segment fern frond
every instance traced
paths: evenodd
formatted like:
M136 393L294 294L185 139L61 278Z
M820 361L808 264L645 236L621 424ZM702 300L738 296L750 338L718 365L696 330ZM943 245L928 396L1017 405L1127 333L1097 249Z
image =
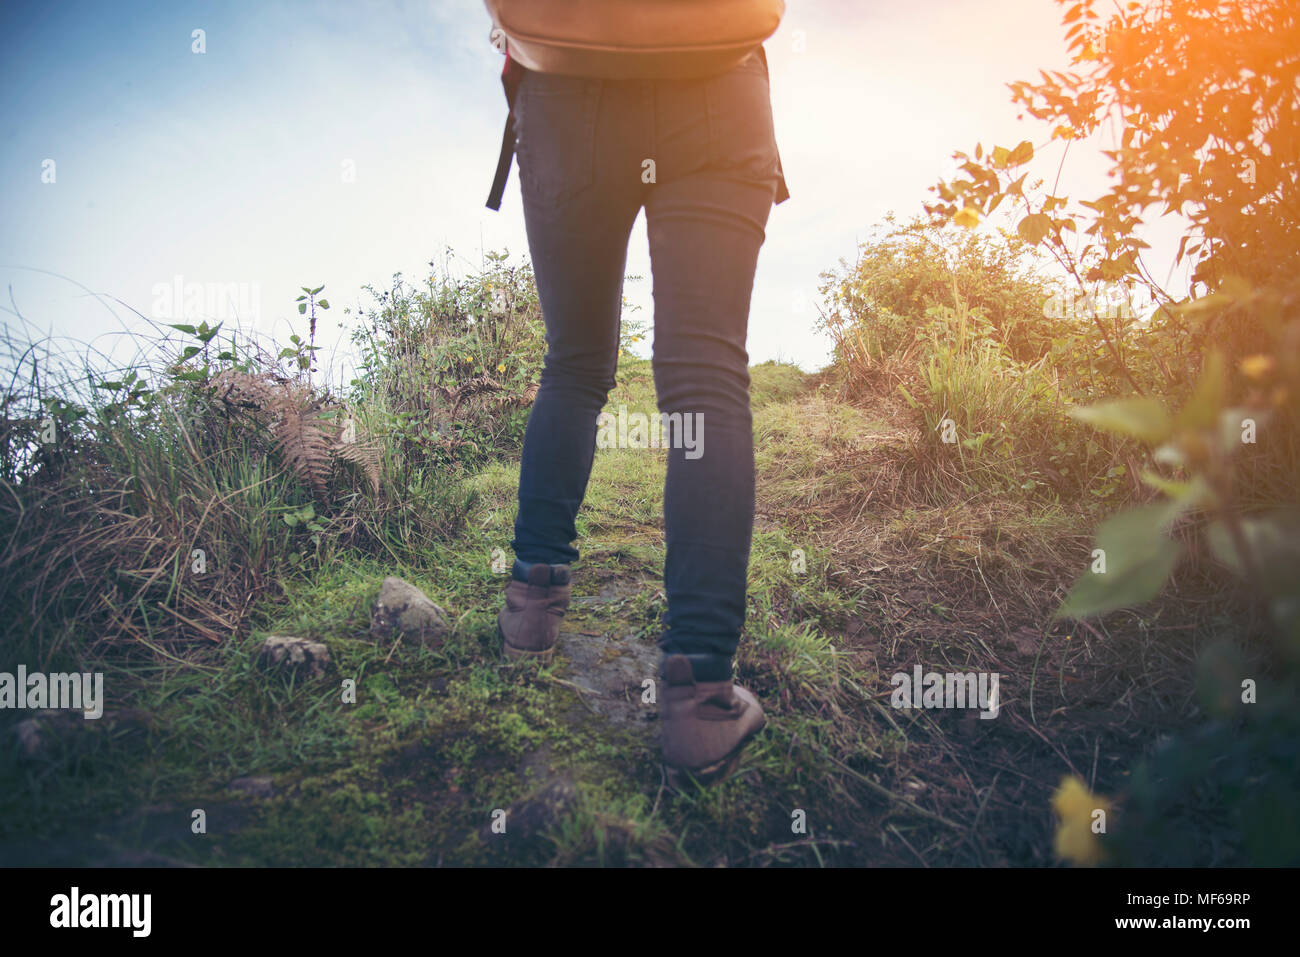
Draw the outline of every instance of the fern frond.
M271 434L285 464L320 497L324 497L327 489L331 454L328 422L320 417L320 411L311 400L310 394L304 390L287 391L273 399L271 411L275 418Z
M339 460L351 464L362 472L369 481L373 493L378 494L380 487L383 450L378 441L371 439L345 443L337 443L333 448L333 453Z

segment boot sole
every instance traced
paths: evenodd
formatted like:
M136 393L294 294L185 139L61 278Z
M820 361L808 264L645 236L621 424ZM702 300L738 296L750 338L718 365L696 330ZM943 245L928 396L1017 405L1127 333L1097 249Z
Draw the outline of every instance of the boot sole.
M718 761L700 768L692 769L663 763L666 781L669 788L678 793L687 793L693 784L707 787L722 782L731 776L739 765L741 755L746 745L765 727L765 723L747 737L730 753Z
M502 630L498 623L497 634L502 642L503 653L506 658L514 662L526 660L535 660L544 663L548 663L554 658L555 646L538 651L517 648L509 644L506 640Z

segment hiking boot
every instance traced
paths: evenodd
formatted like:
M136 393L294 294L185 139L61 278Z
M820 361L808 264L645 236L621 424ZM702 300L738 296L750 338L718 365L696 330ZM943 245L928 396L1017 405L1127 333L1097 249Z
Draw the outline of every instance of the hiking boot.
M552 657L561 622L570 600L569 566L536 563L527 567L526 582L514 576L506 588L506 604L498 614L498 633L504 643L504 653L509 659L534 658L549 661Z
M660 708L662 758L669 786L680 791L693 779L700 784L711 784L724 779L734 771L744 745L765 726L765 718L761 707L751 692L731 681L697 681L689 657L675 653L665 659L663 673L666 684Z

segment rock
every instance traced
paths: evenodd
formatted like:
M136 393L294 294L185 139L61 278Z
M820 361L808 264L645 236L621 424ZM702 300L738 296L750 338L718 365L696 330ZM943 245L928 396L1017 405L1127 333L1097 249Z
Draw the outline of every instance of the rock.
M530 795L514 803L507 809L504 834L493 831L490 822L479 829L480 838L486 843L495 840L531 841L538 838L555 825L576 804L577 792L574 782L568 776L557 776L546 781Z
M74 743L87 740L87 735L94 733L115 733L142 734L153 725L152 715L140 709L105 710L99 718L87 719L81 710L42 709L33 713L32 717L17 724L15 730L21 758L32 760L49 754L57 741L64 740Z
M385 578L371 616L370 635L376 639L387 640L400 636L414 638L424 645L440 645L451 631L446 612L429 599L421 590L399 578L390 576Z
M270 636L265 639L258 653L259 665L269 670L284 669L296 674L304 673L309 677L320 677L325 673L330 661L329 649L321 642L305 638L286 636Z
M1008 640L1014 648L1017 654L1026 658L1032 658L1037 656L1043 643L1040 631L1031 627L1025 626L1017 629L1008 636Z
M48 735L42 735L42 722L38 717L21 721L15 729L20 755L27 759L33 759L39 756L46 748L48 744Z
M273 779L269 776L257 776L253 777L242 777L234 780L227 786L231 790L241 792L251 797L264 798L271 798L274 794Z
M647 702L645 680L653 681L656 700L663 691L658 679L660 652L655 642L631 635L596 635L562 630L556 642L568 684L581 700L574 702L575 712L592 711L621 728L648 730L657 717L658 703Z

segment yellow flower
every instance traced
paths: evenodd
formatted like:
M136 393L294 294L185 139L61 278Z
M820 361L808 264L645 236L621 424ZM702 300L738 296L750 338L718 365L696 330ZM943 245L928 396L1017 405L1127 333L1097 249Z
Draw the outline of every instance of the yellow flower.
M497 371L504 373L506 370L506 366L503 362L497 366Z
M1259 381L1270 377L1276 367L1276 360L1272 356L1264 354L1258 354L1241 359L1240 368L1244 375L1253 380Z
M1092 794L1081 779L1073 775L1065 776L1050 800L1059 822L1055 835L1054 849L1058 857L1085 866L1095 865L1103 857L1103 850L1093 829L1095 812L1102 811L1104 815L1096 820L1104 822L1111 809L1109 800L1101 796Z
M969 228L978 225L979 221L979 215L977 210L972 207L966 207L953 216L953 223L957 225L964 226Z

